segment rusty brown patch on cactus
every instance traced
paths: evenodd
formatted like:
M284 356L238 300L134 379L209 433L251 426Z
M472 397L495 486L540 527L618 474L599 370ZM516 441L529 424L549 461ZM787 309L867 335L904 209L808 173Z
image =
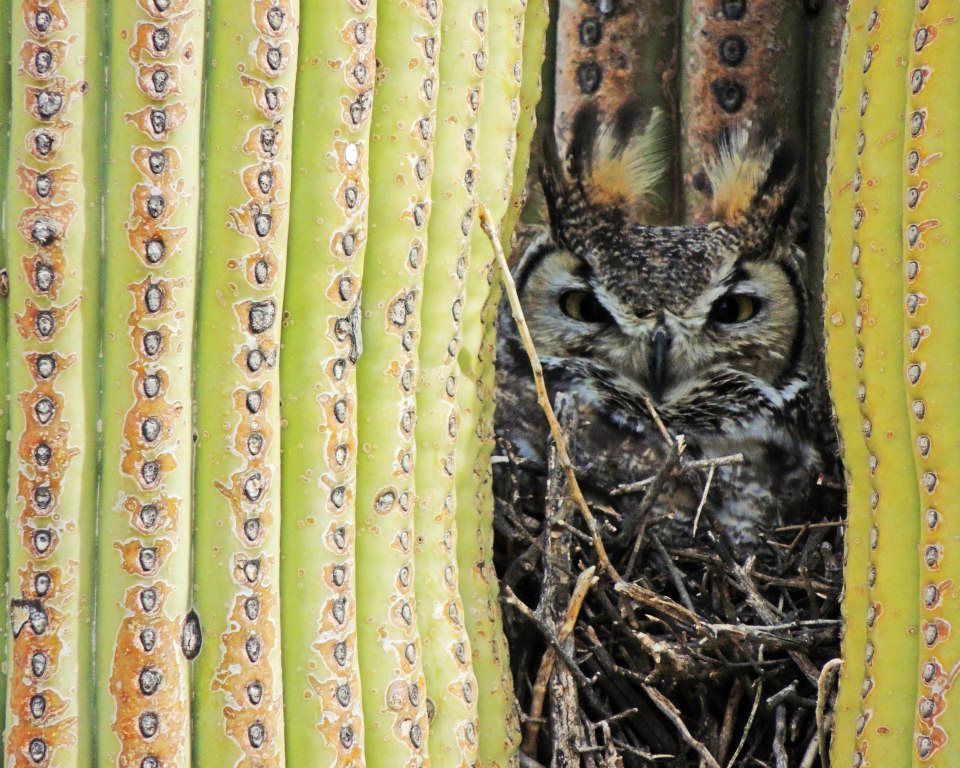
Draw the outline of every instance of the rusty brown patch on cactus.
M24 194L32 198L39 207L41 204L61 201L69 197L69 186L79 181L79 175L72 164L40 171L21 164L17 166L18 188Z
M170 133L180 128L186 120L188 113L187 107L182 103L176 102L172 104L161 106L148 106L134 112L124 114L125 121L137 128L153 141L167 141Z
M292 21L292 10L289 0L253 0L253 13L255 24L260 33L270 38L283 37L289 29Z
M24 22L31 35L39 40L45 40L53 35L64 31L68 25L68 18L62 7L60 0L52 0L48 2L40 0L24 0L20 5Z
M72 201L68 201L61 204L43 204L23 209L18 217L17 224L18 231L25 241L42 250L58 247L58 243L62 241L77 213L77 205Z
M168 19L178 14L190 5L191 0L166 0L162 2L159 0L137 0L139 6L152 17L158 19Z
M59 40L50 40L43 44L38 43L31 40L25 40L22 44L20 50L20 75L28 75L35 80L44 81L52 79L56 74L63 61L67 46L66 42Z
M163 581L145 586L133 586L126 591L124 601L126 611L117 636L109 685L118 710L111 728L122 744L118 763L123 766L139 766L146 757L153 756L162 765L173 765L183 746L182 739L187 727L181 661L178 656L179 642L179 622L164 612L165 602L171 589Z
M281 113L289 97L289 93L284 87L271 85L256 78L246 75L242 75L239 80L243 86L253 90L255 105L266 117L272 119Z
M257 63L260 69L269 76L280 76L289 66L292 59L292 45L286 40L270 42L259 38L257 42L256 55Z
M258 165L244 167L241 175L243 186L249 196L260 205L265 205L276 202L277 194L285 188L282 164L266 162Z
M139 219L133 226L128 224L128 238L131 248L142 261L149 266L157 266L163 264L171 255L179 252L180 244L187 231L187 227L161 227L155 221Z
M24 339L33 338L41 342L53 340L57 333L65 324L70 315L79 307L81 299L79 297L65 305L58 307L41 308L29 298L25 299L25 307L23 312L15 315L15 324L20 334Z
M186 23L196 12L192 10L175 16L168 16L163 24L156 24L148 22L138 22L134 31L134 41L130 48L129 53L131 61L138 62L145 57L163 60L176 53L180 46L184 28Z
M121 557L121 567L129 574L140 577L148 577L157 573L163 566L167 558L175 547L172 541L164 538L160 538L147 546L140 539L135 539L124 542L113 542L113 546L119 553Z
M62 249L55 247L42 252L26 255L22 258L21 263L28 285L35 294L42 295L52 300L57 300L62 283L62 278L66 264L63 254Z
M27 134L25 142L26 151L36 159L42 161L53 160L62 146L63 134L73 124L60 120L56 120L51 123L31 130Z
M243 149L245 153L254 155L262 160L269 160L277 157L284 135L284 126L279 122L269 127L258 125L251 129L243 145Z
M175 65L158 63L150 65L140 65L137 79L138 87L153 100L161 100L180 92L179 81L179 68Z

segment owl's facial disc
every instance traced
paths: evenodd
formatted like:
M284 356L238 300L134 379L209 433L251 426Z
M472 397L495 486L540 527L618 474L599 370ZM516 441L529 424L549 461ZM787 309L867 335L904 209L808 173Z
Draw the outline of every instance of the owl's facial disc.
M691 294L680 303L674 301L677 285L672 286L669 300L654 290L635 295L619 281L601 279L577 257L565 250L544 251L532 262L520 265L521 297L534 341L542 357L558 363L577 360L606 371L607 384L651 396L656 402L667 403L679 399L721 371L742 373L772 386L796 361L802 317L802 299L795 276L776 260L744 261L733 254L713 271L709 280L691 286Z

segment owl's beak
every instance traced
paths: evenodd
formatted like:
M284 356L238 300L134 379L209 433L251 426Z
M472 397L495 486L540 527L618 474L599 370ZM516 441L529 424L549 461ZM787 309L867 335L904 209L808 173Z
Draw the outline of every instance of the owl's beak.
M671 343L671 337L664 325L658 322L651 336L649 371L650 394L657 403L661 402L669 381L669 351Z

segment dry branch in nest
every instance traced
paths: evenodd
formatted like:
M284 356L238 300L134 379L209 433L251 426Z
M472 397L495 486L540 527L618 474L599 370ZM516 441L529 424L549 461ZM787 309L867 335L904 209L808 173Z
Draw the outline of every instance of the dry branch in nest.
M658 473L629 485L606 488L588 477L578 479L569 457L586 410L569 395L549 399L502 252L495 244L508 298L533 367L540 403L549 421L554 442L548 467L530 465L501 442L495 458L497 561L518 700L523 716L522 766L609 768L624 766L812 768L822 763L820 738L828 729L833 675L820 673L839 653L843 508L840 494L824 489L820 508L809 509L809 522L763 531L760 544L747 555L738 552L706 501L716 466L740 460L736 455L702 462L685 459L682 439L659 424L668 448ZM657 496L677 473L699 473L703 490L697 518L686 542L659 533Z

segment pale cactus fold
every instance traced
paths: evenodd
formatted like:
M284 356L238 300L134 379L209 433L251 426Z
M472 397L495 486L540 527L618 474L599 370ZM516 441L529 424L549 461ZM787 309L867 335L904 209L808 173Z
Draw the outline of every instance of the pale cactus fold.
M1 318L0 480L5 512L0 541L5 618L2 721L4 766L163 768L198 766L464 767L517 765L516 719L492 562L492 365L497 284L490 244L477 225L477 207L484 204L508 239L526 172L546 30L545 2L306 0L3 0L0 5Z
M958 503L956 445L960 428L952 401L960 381L956 360L960 331L954 315L960 289L956 259L960 110L951 88L960 68L957 17L960 7L956 2L863 3L855 1L849 7L843 67L837 95L827 203L826 331L832 395L843 436L849 495L845 604L844 662L832 746L834 765L948 766L956 763L957 709L952 689L960 664L960 647L954 610L960 585L956 548Z

